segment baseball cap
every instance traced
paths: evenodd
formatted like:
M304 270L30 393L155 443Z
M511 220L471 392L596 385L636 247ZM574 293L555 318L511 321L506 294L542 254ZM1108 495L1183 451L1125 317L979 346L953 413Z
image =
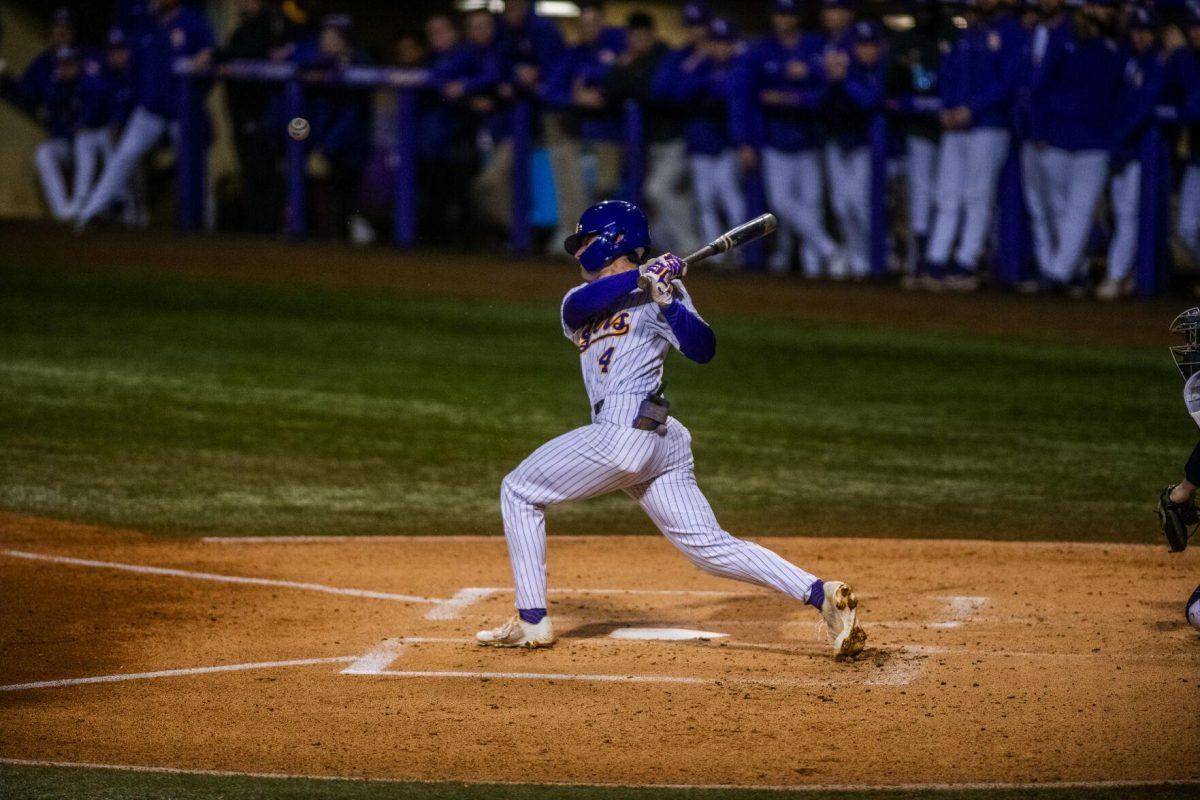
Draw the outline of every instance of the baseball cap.
M693 0L690 2L685 3L682 9L682 18L685 26L707 25L711 17L710 11L706 3Z
M714 17L710 22L708 28L709 37L716 41L736 41L739 37L739 32L732 22L726 18L722 17Z
M119 27L115 26L108 31L105 42L109 48L116 49L123 48L129 46L125 32Z
M779 15L797 16L801 14L800 4L799 0L775 0L772 4L772 14Z

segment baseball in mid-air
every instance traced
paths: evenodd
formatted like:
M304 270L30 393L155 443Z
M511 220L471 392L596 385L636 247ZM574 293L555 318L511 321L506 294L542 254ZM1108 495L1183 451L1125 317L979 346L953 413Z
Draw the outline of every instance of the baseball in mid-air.
M301 117L296 117L291 120L288 126L288 133L294 140L301 141L307 139L310 133L310 126L308 121Z

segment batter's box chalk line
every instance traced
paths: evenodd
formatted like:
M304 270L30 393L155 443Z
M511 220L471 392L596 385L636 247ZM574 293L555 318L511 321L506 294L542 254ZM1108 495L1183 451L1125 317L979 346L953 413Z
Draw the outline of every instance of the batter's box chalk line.
M478 671L456 670L408 670L390 669L410 645L442 644L459 646L476 644L473 639L465 637L400 637L387 639L342 670L343 675L370 676L406 679L436 679L558 681L715 686L825 687L832 683L829 677L750 678L737 676L706 677L669 675ZM907 686L920 676L926 656L942 652L941 648L921 646L901 646L892 651L892 657L885 666L872 670L865 679L849 682L867 686ZM644 639L585 639L571 642L577 644L611 645L629 643L645 645L652 641ZM750 647L777 647L755 643L746 643ZM857 672L847 673L857 676Z

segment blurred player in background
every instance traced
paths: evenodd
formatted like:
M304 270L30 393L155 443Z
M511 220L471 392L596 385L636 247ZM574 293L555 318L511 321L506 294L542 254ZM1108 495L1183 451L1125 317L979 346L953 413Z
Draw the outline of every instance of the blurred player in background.
M675 99L691 111L684 125L692 180L698 206L702 238L709 242L727 229L746 219L746 206L741 181L741 170L730 133L728 118L730 101L734 83L734 59L738 52L740 36L732 22L718 16L709 23L708 38L700 49L681 64L676 80Z
M83 54L74 47L75 33L73 17L67 9L61 8L53 13L48 47L36 56L26 67L18 79L7 76L7 65L0 61L0 96L37 120L45 130L47 139L35 150L34 161L47 206L53 219L63 221L69 218L73 204L65 174L72 164L73 139L78 122L79 106L78 85Z
M54 69L44 89L42 104L47 139L37 147L35 159L38 175L52 218L61 222L70 219L73 203L69 189L68 176L73 164L74 140L80 124L82 107L83 57L79 50L70 46L62 46L56 53Z
M79 124L74 143L74 187L70 218L77 216L81 206L92 190L100 168L111 160L117 139L132 113L136 99L136 88L131 51L126 33L121 28L113 27L108 33L102 62L88 61L81 86L82 99ZM145 225L145 212L137 200L136 177L132 177L118 194L117 201L121 204L123 221L130 226Z
M28 64L19 79L13 80L6 75L4 67L0 66L0 94L7 100L31 115L38 116L45 101L45 96L58 64L59 53L62 48L75 47L74 19L67 8L59 8L53 13L48 46Z
M756 145L761 145L762 170L768 205L780 221L780 226L800 238L805 276L816 277L825 269L834 274L845 274L844 256L824 225L824 184L821 160L822 133L819 106L824 94L819 63L823 40L817 33L802 30L800 0L774 0L771 16L772 35L752 45L743 60L746 77L732 98L733 131L741 148L743 165L754 166L756 161ZM778 240L771 264L773 272L787 269L790 247Z
M166 133L178 140L179 124L177 120L179 79L172 71L177 59L186 59L199 66L206 66L211 60L214 43L212 28L201 13L177 0L152 0L153 19L138 34L136 52L138 84L137 105L125 126L112 158L108 160L98 182L86 198L81 201L75 224L80 230L126 194L130 182L142 159ZM196 121L202 128L194 133L206 144L211 138L211 129L207 113L200 112ZM212 223L211 196L206 221Z
M1157 20L1152 11L1136 6L1130 12L1128 20L1128 52L1123 73L1123 87L1116 106L1111 162L1110 196L1115 225L1108 252L1107 275L1095 292L1100 300L1114 300L1133 291L1131 275L1137 248L1142 177L1139 144L1149 126L1155 124L1155 109L1161 98L1164 84L1165 62L1158 44Z
M1188 126L1189 158L1184 174L1180 191L1178 230L1181 240L1190 253L1194 263L1200 264L1200 1L1188 6L1185 30L1185 44L1174 51L1171 63L1173 76L1176 80L1177 93L1172 99L1182 104L1182 118Z
M238 161L240 182L241 218L246 230L253 233L270 234L277 230L279 223L278 212L282 204L282 188L278 163L282 153L277 121L268 117L268 109L281 90L275 85L250 81L231 81L226 84L226 103L232 127L233 141ZM216 59L221 62L237 59L269 59L285 43L288 27L282 15L265 0L238 0L239 21L225 45L217 53Z
M682 249L699 240L695 222L696 211L690 184L689 159L689 144L685 141L683 120L685 111L677 92L682 66L698 56L705 46L711 16L705 3L694 0L684 4L681 13L685 37L684 46L663 56L654 73L650 87L653 115L668 121L669 128L663 131L663 139L651 142L648 153L645 194L650 206L652 227L656 238L670 249Z
M991 227L999 174L1009 154L1014 105L1021 74L1024 33L1016 19L999 7L998 0L973 0L968 11L968 27L955 41L942 63L941 78L942 109L940 119L944 131L938 155L937 211L927 253L929 276L951 290L973 290L979 285L978 268Z
M448 96L448 86L455 85L455 91L475 74L474 56L469 47L463 43L452 18L445 14L435 14L425 22L425 37L429 52L429 67L435 91L421 106L418 121L417 167L419 184L423 190L420 203L422 226L433 243L470 246L474 240L474 210L470 198L470 187L479 166L475 139L478 128L475 114L461 95L453 99Z
M870 210L871 160L868 142L868 130L871 119L883 107L885 74L883 34L877 22L860 20L853 25L849 60L835 53L826 57L824 73L827 82L826 121L827 134L826 151L827 161L831 166L831 197L845 237L850 277L864 279L870 271Z
M1093 216L1107 179L1114 126L1114 100L1121 95L1125 62L1116 39L1117 9L1111 0L1093 0L1071 16L1062 35L1052 37L1035 77L1031 94L1040 105L1046 149L1042 161L1051 210L1050 221L1054 248L1044 275L1048 290L1078 292L1082 290L1085 249L1093 228Z
M925 256L932 219L936 157L940 130L935 116L924 113L906 113L898 118L898 130L904 137L904 172L906 180L909 236L905 285L909 287L918 285L913 279L923 278L925 271ZM937 10L933 0L917 0L913 7L914 24L911 29L895 33L889 45L890 63L888 78L888 95L898 98L929 101L938 97L938 74L940 59Z
M852 57L853 35L852 27L855 21L854 0L823 0L820 16L823 36L823 44L819 61L821 82L827 87L831 73L841 76L848 68ZM851 271L850 252L853 248L852 238L852 222L844 216L852 206L845 203L842 187L853 181L853 176L846 173L847 166L842 156L841 148L832 141L829 136L825 136L823 148L824 162L830 204L837 219L846 253L841 257L834 258L827 265L828 278L845 279Z
M682 248L698 241L693 220L694 210L687 187L687 166L680 116L671 106L658 103L655 94L655 78L665 62L673 57L670 48L658 38L654 18L645 12L632 12L627 19L627 46L605 78L603 91L617 109L630 101L636 102L642 110L643 134L647 149L648 169L643 189L651 205L651 228L665 240L673 241L676 230L684 231L675 247ZM629 174L627 181L637 177Z
M306 110L312 131L306 143L308 147L307 174L313 181L316 230L325 236L336 238L348 237L356 244L368 243L375 237L369 225L358 211L358 202L368 155L371 112L369 91L335 86L315 86L306 93ZM351 44L352 19L346 14L331 14L322 19L316 54L305 63L304 67L336 70L367 61L365 56Z
M604 82L626 47L626 30L605 25L602 3L597 0L579 2L581 10L577 23L578 39L552 68L542 92L548 106L563 112L556 120L562 125L552 162L560 228L555 240L561 240L570 234L579 215L601 197L615 195L619 188L622 153L623 116L605 93ZM561 255L561 249L554 247L555 254Z
M1053 218L1055 210L1051 201L1048 161L1052 158L1048 153L1046 123L1048 95L1043 91L1034 92L1034 84L1053 39L1069 34L1064 0L1037 0L1038 21L1028 41L1024 65L1025 75L1023 85L1025 140L1020 154L1022 183L1024 198L1030 222L1035 263L1040 274L1047 274L1056 248Z

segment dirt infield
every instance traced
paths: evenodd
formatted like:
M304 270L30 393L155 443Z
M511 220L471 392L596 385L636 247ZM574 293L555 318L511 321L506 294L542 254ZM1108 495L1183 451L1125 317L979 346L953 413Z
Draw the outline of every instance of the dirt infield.
M1200 733L1200 638L1183 623L1182 602L1196 581L1195 560L1148 546L774 538L768 545L824 576L848 578L860 589L871 647L857 663L834 663L816 634L814 614L779 595L702 575L657 537L555 538L550 547L553 610L563 638L555 650L525 653L478 649L466 637L507 614L512 601L503 543L500 538L178 541L0 513L0 757L242 771L477 781L776 785L1200 779L1193 747ZM691 628L724 637L678 642L616 639L615 629Z

